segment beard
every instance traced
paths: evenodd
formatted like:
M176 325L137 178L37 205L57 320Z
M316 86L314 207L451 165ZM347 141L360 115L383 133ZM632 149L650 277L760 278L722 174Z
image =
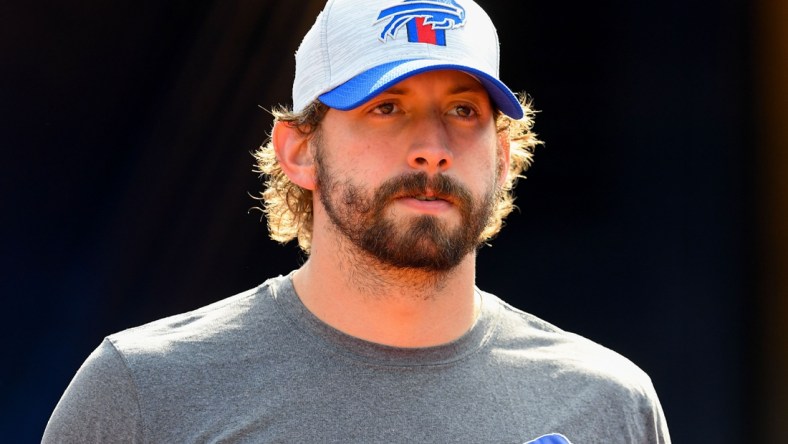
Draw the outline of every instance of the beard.
M480 199L475 198L467 188L451 177L440 174L430 176L423 172L408 173L385 181L373 191L348 179L339 180L327 165L321 148L318 143L315 154L317 184L320 191L320 200L335 228L355 246L381 263L397 269L419 269L425 271L444 272L452 269L481 244L480 235L489 222L495 203L496 191L492 174L489 188ZM450 201L460 214L460 222L453 228L436 216L424 215L393 220L390 209L395 200L402 197L412 197L426 194L428 189L439 198Z

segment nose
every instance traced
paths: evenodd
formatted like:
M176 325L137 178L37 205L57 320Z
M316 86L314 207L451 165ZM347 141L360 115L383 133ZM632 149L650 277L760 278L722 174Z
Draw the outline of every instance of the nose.
M446 171L451 168L453 161L453 154L450 148L445 127L439 118L429 118L425 117L421 125L417 125L413 130L413 141L410 149L408 153L408 163L411 168L423 171L429 174L434 174Z

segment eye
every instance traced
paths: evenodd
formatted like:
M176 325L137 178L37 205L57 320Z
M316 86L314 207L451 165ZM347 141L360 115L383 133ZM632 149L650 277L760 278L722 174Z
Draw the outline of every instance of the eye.
M457 116L463 118L469 118L475 116L477 113L475 109L471 106L467 105L456 105L450 110L449 114Z
M372 112L376 114L388 115L395 113L398 109L397 105L391 102L385 102L379 104L373 108Z

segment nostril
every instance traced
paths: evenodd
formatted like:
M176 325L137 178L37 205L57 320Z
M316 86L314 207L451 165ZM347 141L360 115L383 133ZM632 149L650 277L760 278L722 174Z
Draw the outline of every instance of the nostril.
M432 172L445 170L449 169L452 163L452 159L450 154L441 150L424 148L412 153L408 157L408 164L413 168L424 169Z

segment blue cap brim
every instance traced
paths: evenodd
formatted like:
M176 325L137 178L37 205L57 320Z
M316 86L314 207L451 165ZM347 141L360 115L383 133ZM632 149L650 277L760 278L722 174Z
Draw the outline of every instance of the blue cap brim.
M482 71L464 65L452 64L441 61L421 59L392 62L375 67L359 74L353 78L331 90L319 96L319 100L329 107L341 110L348 110L356 108L397 83L414 75L428 71L448 69L466 72L474 76L485 88L495 106L508 116L515 119L521 119L524 115L520 102L507 86L497 79Z

